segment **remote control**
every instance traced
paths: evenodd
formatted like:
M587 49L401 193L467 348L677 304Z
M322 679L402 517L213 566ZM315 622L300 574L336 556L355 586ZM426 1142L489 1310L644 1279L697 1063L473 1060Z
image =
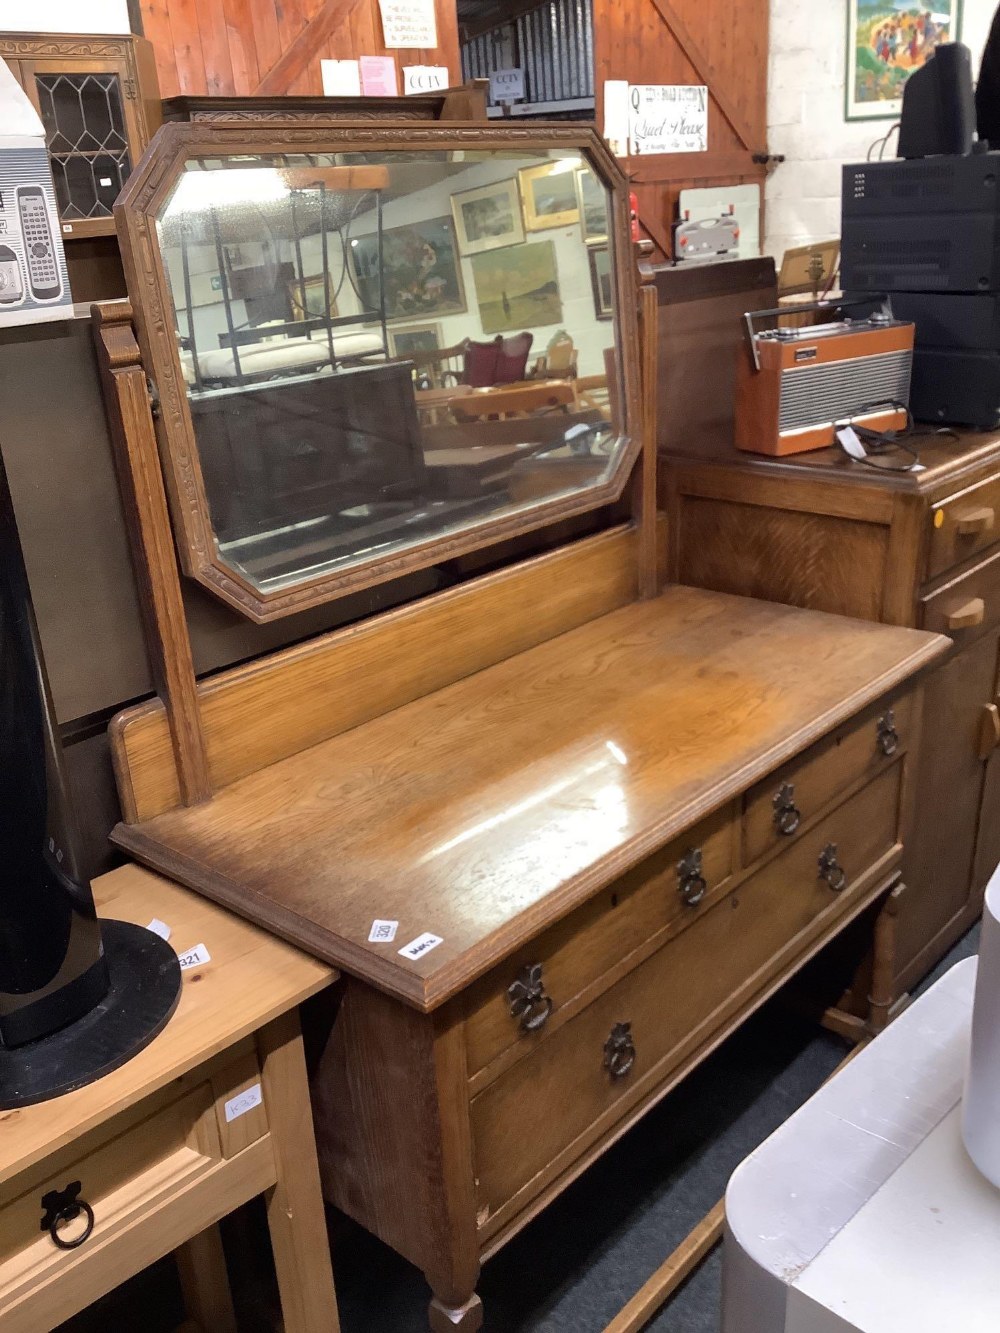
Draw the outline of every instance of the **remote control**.
M62 295L62 285L53 242L46 203L42 188L37 185L17 186L17 201L25 247L26 262L31 295L37 301L49 301L57 299Z
M24 296L20 265L16 254L8 245L0 244L0 305L18 304L22 301Z

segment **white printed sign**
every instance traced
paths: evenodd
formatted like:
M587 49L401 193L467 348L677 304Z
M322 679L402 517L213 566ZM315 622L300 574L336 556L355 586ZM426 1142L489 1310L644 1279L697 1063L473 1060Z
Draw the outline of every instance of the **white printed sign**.
M261 1083L257 1082L225 1102L224 1107L226 1121L231 1122L261 1105L263 1101Z
M211 957L204 943L200 943L190 950L178 955L181 970L185 971L205 964L211 961Z
M409 49L432 50L438 46L434 0L379 0L385 46L389 49Z
M444 939L428 932L421 935L399 950L399 954L411 960L419 959L442 943Z
M398 921L393 920L375 919L370 930L368 941L374 943L390 943L394 941L398 928Z
M656 85L632 85L629 90L630 112L629 147L631 154L662 154L706 152L708 148L708 90L706 86Z
M604 136L614 154L623 157L627 155L630 123L629 94L629 83L624 80L606 80L604 86Z
M447 67L441 67L416 65L403 67L403 87L404 95L427 93L443 90L449 86L449 72Z
M524 71L519 68L511 68L492 72L489 77L490 87L490 100L492 104L509 103L524 99L525 93Z

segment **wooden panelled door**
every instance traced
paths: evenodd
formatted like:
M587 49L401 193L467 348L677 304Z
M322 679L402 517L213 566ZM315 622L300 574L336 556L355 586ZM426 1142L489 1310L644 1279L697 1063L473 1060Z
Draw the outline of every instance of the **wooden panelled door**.
M767 163L752 160L767 153L767 79L770 0L674 0L594 0L594 20L597 112L599 127L603 127L603 85L607 79L627 80L631 84L707 85L709 93L709 152L701 154L649 155L623 160L639 202L640 221L666 256L672 254L671 232L680 191L686 187L758 182L763 190Z

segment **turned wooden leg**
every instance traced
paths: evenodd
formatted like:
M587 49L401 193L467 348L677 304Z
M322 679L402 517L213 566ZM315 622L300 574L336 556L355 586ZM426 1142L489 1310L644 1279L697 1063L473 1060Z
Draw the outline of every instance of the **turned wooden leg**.
M483 1308L479 1296L474 1294L469 1300L458 1306L446 1306L436 1297L431 1300L429 1308L429 1327L432 1333L475 1333L483 1327Z
M885 1029L892 1017L895 1004L894 985L896 968L897 925L900 903L906 887L901 883L892 890L884 903L875 921L871 994L869 998L868 1030L876 1036Z

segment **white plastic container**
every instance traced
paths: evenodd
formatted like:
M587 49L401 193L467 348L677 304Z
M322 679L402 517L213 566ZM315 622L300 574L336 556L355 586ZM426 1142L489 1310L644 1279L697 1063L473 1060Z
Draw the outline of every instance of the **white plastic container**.
M962 1133L967 1151L980 1172L993 1184L1000 1189L1000 867L987 887L973 1014L970 1056L965 1085L962 1120Z

